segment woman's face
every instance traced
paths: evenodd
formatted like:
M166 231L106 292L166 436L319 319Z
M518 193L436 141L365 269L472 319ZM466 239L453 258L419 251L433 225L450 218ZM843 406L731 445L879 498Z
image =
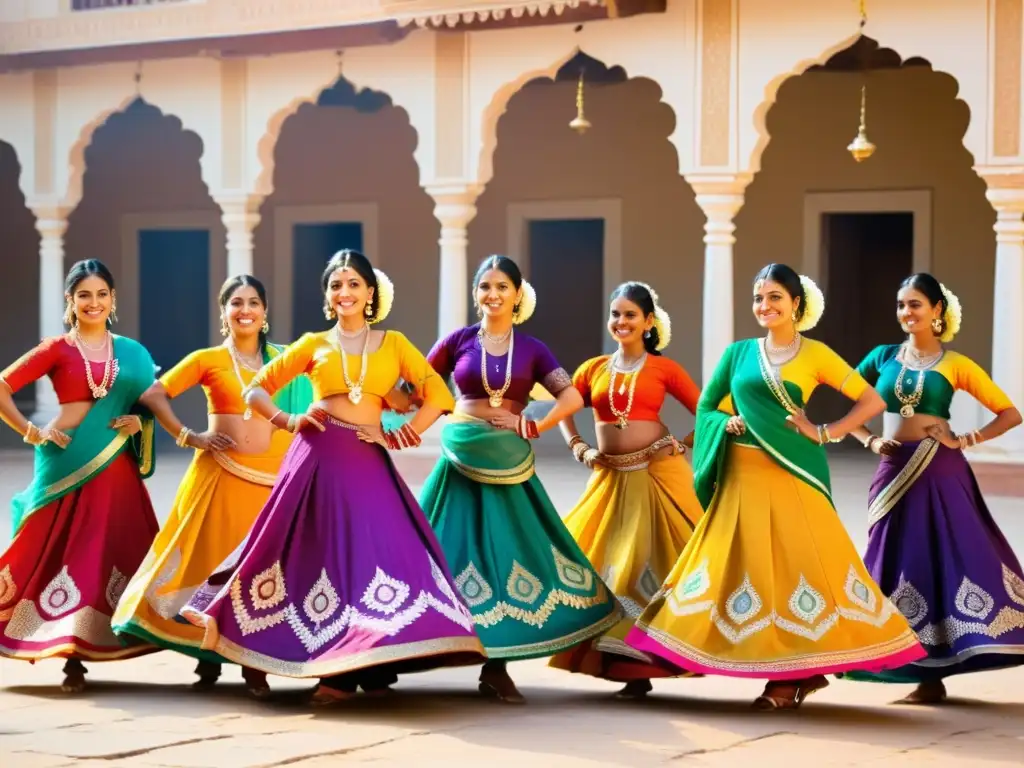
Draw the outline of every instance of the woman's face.
M358 272L350 267L346 267L337 270L330 275L327 286L326 297L327 304L332 307L339 318L356 316L365 317L365 306L372 301L373 291Z
M794 300L782 285L774 281L767 280L755 285L752 308L755 318L761 327L768 329L780 327L787 323L795 323L795 313L799 305L799 298Z
M510 277L498 269L490 269L482 275L476 287L476 301L484 316L489 316L496 319L512 315L515 306L519 299L518 291Z
M74 312L79 326L87 328L104 327L110 315L114 301L115 293L104 279L96 275L91 275L81 280L75 287L72 294L65 296L72 303Z
M923 293L912 287L908 286L899 290L897 297L897 319L903 331L908 334L925 333L932 333L931 323L941 315L941 305L933 305Z
M222 311L225 322L232 338L247 338L258 334L264 323L266 316L266 309L255 288L244 284L238 288L232 293Z
M632 301L620 295L610 303L607 327L613 339L621 345L626 346L636 343L643 344L643 334L653 326L653 315L645 316L641 307Z

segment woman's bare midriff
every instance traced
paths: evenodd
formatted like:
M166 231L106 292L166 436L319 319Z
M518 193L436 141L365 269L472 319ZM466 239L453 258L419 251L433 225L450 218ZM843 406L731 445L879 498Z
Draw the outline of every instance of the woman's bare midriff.
M646 448L669 433L668 428L659 421L630 421L626 429L620 431L614 423L600 422L596 424L597 447L600 452L608 456L630 454ZM652 460L670 456L675 453L675 448L669 444L652 455Z
M328 396L313 405L321 408L339 421L353 425L379 426L381 422L381 415L384 408L383 398L375 395L364 393L359 403L355 404L350 401L348 394L340 394Z
M267 452L271 445L272 437L276 429L271 423L254 413L250 420L245 420L241 414L211 414L208 419L208 427L210 431L222 433L231 438L235 443L234 450L241 454L259 455Z
M901 442L911 442L923 440L929 436L926 430L929 426L946 423L945 419L931 415L917 414L907 419L898 414L886 413L883 417L883 433L885 437Z
M503 411L518 414L524 410L524 405L516 401L506 399L502 401L502 408L492 408L487 399L459 399L456 403L455 411L487 421Z
M49 428L58 430L64 432L77 428L82 422L92 407L93 401L81 401L61 404L59 414L45 426Z

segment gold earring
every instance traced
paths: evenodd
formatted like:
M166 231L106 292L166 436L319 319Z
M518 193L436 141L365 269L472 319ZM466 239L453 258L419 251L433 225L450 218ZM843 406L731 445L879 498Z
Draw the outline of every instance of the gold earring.
M932 330L935 335L941 335L942 331L943 324L941 318L935 317L931 322L931 326Z
M270 326L268 321L266 317L263 323L261 329L264 335L268 334L270 330Z
M476 314L478 318L482 318L483 316L483 312L481 304L478 302L476 305Z
M365 306L364 311L365 316L368 318L372 316L373 312L370 301L368 301Z
M325 300L323 309L326 320L335 320L337 317L336 313L333 307Z
M220 332L223 337L227 337L230 333L228 324L225 316L221 314L221 319Z
M76 319L72 302L68 300L63 318L64 324L72 328L75 324Z
M116 299L112 304L111 312L109 318L112 323L118 322L117 314L117 310Z

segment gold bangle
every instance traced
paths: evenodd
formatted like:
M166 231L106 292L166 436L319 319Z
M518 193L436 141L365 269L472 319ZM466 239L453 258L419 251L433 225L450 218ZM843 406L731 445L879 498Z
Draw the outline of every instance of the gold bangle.
M194 433L192 430L187 427L183 426L179 432L176 441L176 446L186 449L188 440Z

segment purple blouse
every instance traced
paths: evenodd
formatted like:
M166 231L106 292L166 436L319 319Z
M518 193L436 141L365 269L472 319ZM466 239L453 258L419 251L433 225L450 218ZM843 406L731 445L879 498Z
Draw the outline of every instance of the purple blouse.
M453 332L437 342L427 355L427 359L440 376L446 379L453 376L458 391L457 397L470 400L484 399L488 397L481 380L481 347L478 340L479 323ZM539 383L554 396L572 384L571 379L546 346L536 338L514 331L513 367L510 385L504 398L526 405L535 383ZM487 355L487 382L492 390L499 390L504 384L508 357L507 353L500 356Z

